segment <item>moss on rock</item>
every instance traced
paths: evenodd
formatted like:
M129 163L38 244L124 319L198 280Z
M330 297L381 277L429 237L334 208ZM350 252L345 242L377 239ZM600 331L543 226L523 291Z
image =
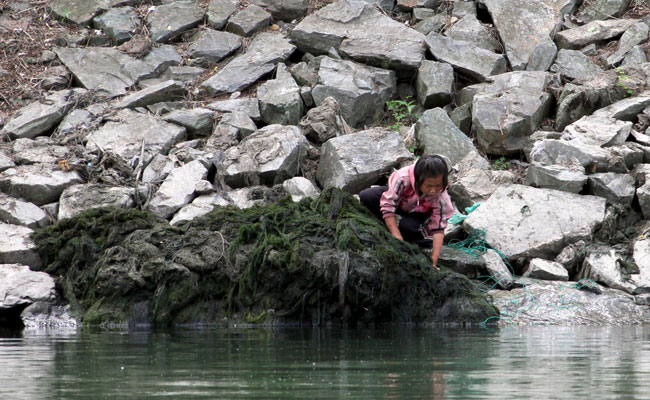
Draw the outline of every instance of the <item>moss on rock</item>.
M58 288L83 322L95 324L118 323L149 323L160 325L195 323L218 324L227 321L262 323L350 324L395 322L428 323L450 322L477 323L499 314L467 278L450 271L437 271L431 267L429 257L416 246L394 239L376 219L350 195L335 189L328 189L317 199L293 203L288 197L270 205L243 210L230 207L220 208L181 226L173 227L146 212L113 208L95 209L37 231L34 239L45 262L45 271L57 277Z

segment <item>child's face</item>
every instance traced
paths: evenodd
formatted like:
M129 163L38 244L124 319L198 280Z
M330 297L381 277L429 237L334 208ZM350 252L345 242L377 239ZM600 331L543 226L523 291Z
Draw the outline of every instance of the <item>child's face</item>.
M442 175L435 177L429 177L424 179L422 183L420 188L421 192L425 195L434 195L440 193L444 189L443 184L443 176Z

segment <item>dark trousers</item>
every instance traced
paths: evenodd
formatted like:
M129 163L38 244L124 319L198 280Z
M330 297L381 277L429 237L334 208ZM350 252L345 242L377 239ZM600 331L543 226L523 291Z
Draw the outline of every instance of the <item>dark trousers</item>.
M417 212L406 213L402 210L398 209L397 212L401 217L398 226L404 240L417 243L421 245L431 245L432 241L424 237L419 227L426 222L430 215ZM379 218L383 222L383 216L380 207L380 200L383 193L388 189L387 186L374 186L364 190L359 194L360 202Z

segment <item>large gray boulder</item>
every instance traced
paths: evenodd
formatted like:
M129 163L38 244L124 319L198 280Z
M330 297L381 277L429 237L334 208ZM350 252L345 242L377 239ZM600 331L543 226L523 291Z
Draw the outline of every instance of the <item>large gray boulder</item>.
M390 18L371 3L357 0L339 0L304 18L291 32L291 39L303 53L326 54L333 48L340 54L348 58L379 67L401 70L406 69L415 70L424 58L424 35Z
M516 71L496 76L491 84L481 86L472 100L472 130L476 137L481 150L489 154L502 155L518 152L524 148L528 142L528 137L536 131L550 111L553 97L546 90L550 80L550 75L544 72L532 71Z
M594 116L603 117L607 117L627 121L634 121L637 119L637 115L641 113L646 107L650 106L650 94L646 93L640 95L623 99L597 110L593 114Z
M590 237L594 230L605 218L605 199L592 196L584 196L556 190L534 188L520 185L499 186L492 196L465 219L463 227L470 232L478 229L486 231L486 241L506 255L512 261L522 258L527 259L536 258L553 259L566 244Z
M182 33L198 25L201 23L205 13L202 7L201 7L193 1L176 1L171 3L158 6L146 16L146 21L150 32L151 38L154 42L163 43L170 41Z
M80 98L84 91L78 90L66 90L55 92L47 96L42 100L35 101L17 111L4 127L0 131L1 136L7 135L10 139L23 138L33 138L47 133L54 129L57 125Z
M58 201L59 198L64 189L71 185L84 182L82 178L78 172L73 170L66 171L54 166L34 164L35 165L24 165L8 169L0 173L0 190L5 193L17 198L21 198L39 206Z
M606 246L597 246L588 250L588 252L577 275L578 279L589 279L611 288L621 290L631 294L637 286L628 280L621 269L619 261L623 257L615 250Z
M259 184L277 184L298 174L300 161L307 155L309 144L297 126L268 125L243 139L238 146L226 150L222 174L226 183L234 188Z
M560 164L561 165L575 165L576 160L587 171L591 173L598 172L627 172L627 168L623 159L619 154L611 149L585 143L578 140L574 141L551 139L536 141L527 157L530 161L548 165Z
M459 41L431 32L424 38L429 50L436 60L447 63L452 65L456 71L474 80L481 82L493 75L498 75L507 71L507 64L504 56L476 46L474 44L464 41Z
M456 126L444 110L440 108L436 108L425 111L415 124L415 135L418 145L423 151L423 155L436 154L442 154L449 158L452 166L460 161L469 153L476 150L471 139L460 130Z
M320 159L316 175L318 182L324 187L336 187L351 193L357 193L361 190L373 184L381 175L389 172L394 168L399 167L400 163L407 161L413 158L412 154L405 148L404 142L399 134L388 128L374 128L330 139L322 146Z
M397 83L396 75L394 71L368 66L351 61L334 59L327 56L321 60L318 76L318 84L311 90L314 101L317 106L321 105L327 97L333 97L339 104L343 118L351 126L356 127L376 123L384 114L384 107L386 102L395 96Z
M525 180L525 184L535 187L559 190L574 193L580 193L586 184L588 179L583 166L578 163L577 165L549 165L533 162L528 167Z
M171 171L148 204L147 209L156 215L162 218L168 219L178 210L189 203L196 197L197 187L200 181L205 181L208 174L208 170L201 161L195 160Z
M526 71L548 71L557 56L558 50L556 45L550 36L544 36L536 46L526 67Z
M53 302L56 298L56 292L54 279L48 274L44 272L38 272L30 270L29 266L22 263L5 263L0 264L0 309L4 310L27 305L37 302Z
M173 145L185 139L186 135L186 128L166 122L150 114L141 114L128 109L122 109L116 115L115 120L108 122L88 136L86 148L91 151L111 152L122 159L126 163L134 167L139 163L145 164L157 153L167 154ZM144 160L140 160L140 156L144 149Z
M121 208L131 208L135 205L134 201L135 189L123 187L115 187L99 184L77 184L67 187L62 193L59 201L58 216L59 220L73 217L88 209L111 206Z
M303 102L300 93L300 88L291 75L284 64L278 64L275 79L268 80L259 86L257 90L257 97L259 102L261 117L262 121L268 124L297 125L302 117L304 108Z
M31 238L33 232L32 229L22 226L8 224L0 222L0 235L3 239L0 242L0 264L22 264L37 270L42 266L42 261L38 253L38 249ZM1 279L2 283L4 284L4 279Z
M563 19L564 13L570 13L578 4L577 0L488 0L479 0L487 9L504 44L506 54L510 64L514 70L521 70L525 69L535 49L542 40L557 30Z
M212 77L203 82L201 86L205 88L211 95L216 95L238 91L244 89L275 68L277 63L286 61L296 48L293 44L280 33L264 32L255 36L249 45L246 52L235 57Z
M598 115L592 115L583 117L577 121L567 126L564 130L561 139L569 141L574 141L594 146L605 147L609 147L622 145L630 135L632 128L632 122L618 120L610 117L606 117Z
M593 62L590 58L580 51L576 50L561 49L557 54L555 64L551 67L551 71L558 73L562 76L569 79L574 79L587 78L604 71L598 65Z
M636 23L636 20L630 19L610 19L608 20L597 20L581 26L557 32L555 36L555 40L559 49L580 49L588 45L612 39L623 34L631 26Z
M451 102L454 91L455 80L454 78L453 67L448 64L424 60L418 70L416 81L417 102L426 109L438 106L443 106Z
M594 195L605 198L612 204L631 205L635 194L635 181L634 177L628 174L613 173L599 173L588 175L588 184L589 192Z

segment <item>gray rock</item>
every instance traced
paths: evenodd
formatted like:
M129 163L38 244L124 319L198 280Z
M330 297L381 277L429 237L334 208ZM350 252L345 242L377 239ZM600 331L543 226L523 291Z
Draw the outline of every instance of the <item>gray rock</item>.
M558 51L556 45L550 37L551 36L543 36L533 51L529 62L526 67L526 71L548 71L556 57Z
M233 205L241 209L244 209L252 207L256 205L264 205L269 203L267 199L268 193L273 191L273 189L262 186L253 186L230 191L227 194Z
M306 115L300 122L299 126L301 127L303 134L313 142L320 145L333 137L340 136L351 132L351 130L341 115L341 110L337 101L332 97L326 97L320 105L309 110Z
M253 98L241 98L225 100L216 101L208 104L206 107L210 109L224 113L239 111L249 116L254 121L258 121L261 119L259 107L259 100L254 96Z
M505 290L509 290L513 287L515 283L511 272L499 254L494 249L489 249L481 256L485 262L485 265L489 275L495 283L495 285Z
M174 81L166 81L153 85L144 89L133 93L127 96L115 105L118 108L133 108L142 107L164 101L179 99L183 98L187 94L187 90L182 83Z
M455 248L447 246L443 246L440 253L438 264L450 269L455 272L466 276L471 279L477 279L486 275L486 262L483 257L478 257Z
M238 111L234 111L224 115L219 123L220 126L228 126L236 129L237 133L237 138L240 140L245 137L249 136L257 131L257 127L253 120L246 114L242 112Z
M134 33L140 26L140 22L138 14L130 7L122 7L120 8L112 8L106 12L98 16L93 19L93 25L97 28L102 30L110 37L114 44L118 45L131 39Z
M70 305L56 305L50 301L42 302L38 301L31 304L24 309L20 316L26 330L38 330L55 328L58 332L69 329L71 334L77 332L78 324L76 320L71 316L71 309Z
M225 28L228 32L243 36L249 36L255 32L265 27L270 25L272 18L271 14L267 12L261 7L254 4L250 4L230 18L228 23Z
M258 87L257 92L257 97L259 101L260 112L262 121L268 124L297 125L302 117L304 108L299 86L294 80L284 64L278 64L276 72L276 78L265 82Z
M446 15L441 13L442 14L436 14L432 17L423 19L415 24L411 27L416 31L422 33L423 35L427 35L432 32L439 33L444 29L446 25L447 19ZM413 11L418 10L417 8Z
M650 237L647 236L650 231L648 224L645 224L642 234L637 237L633 242L632 246L633 260L639 269L639 274L630 275L633 282L639 286L643 286L647 287L650 286Z
M66 135L73 132L86 132L95 128L101 121L102 116L109 108L107 103L97 103L82 109L75 109L69 112L63 119L58 126L57 129L59 135Z
M648 62L647 54L640 45L636 45L626 55L621 65L623 67L631 67Z
M476 17L477 13L476 4L474 1L453 2L453 7L451 13L452 17L460 18L464 18L466 16L472 16Z
M143 183L154 183L163 181L174 168L175 166L173 161L167 156L160 154L156 154L147 165L143 171L141 179Z
M529 264L523 275L525 277L535 279L540 279L554 281L568 281L569 277L568 272L561 263L535 258L530 260Z
M226 151L225 155L223 175L226 183L232 187L240 187L258 183L267 184L276 184L297 175L301 159L306 156L309 145L299 128L295 126L269 125L243 139L239 145Z
M19 306L24 306L35 302L44 301L52 302L57 298L54 279L48 273L32 271L28 266L23 263L18 264L4 263L0 265L0 300L0 309L6 310Z
M193 220L193 219L206 214L213 210L216 207L221 207L231 205L231 201L227 200L222 194L210 194L208 195L202 195L195 198L191 203L184 206L176 212L170 222L170 225L176 225Z
M557 32L555 36L555 40L559 49L579 49L588 45L612 39L621 35L637 21L632 19L612 19L608 20L599 20L591 22L582 26Z
M212 132L214 121L214 111L204 108L193 108L195 109L178 110L172 111L163 117L163 121L171 122L185 127L190 138L205 137L209 136Z
M191 59L189 64L207 67L211 64L216 64L234 52L241 47L242 41L241 37L235 34L228 32L216 31L211 29L207 29L197 34L188 49L188 55Z
M372 4L363 1L351 0L339 0L322 8L316 12L304 18L291 32L291 39L303 53L326 54L333 48L343 56L354 60L383 68L415 70L424 58L424 35L392 19L383 13Z
M646 23L639 21L626 30L620 38L618 47L615 53L606 58L606 64L611 67L615 66L621 63L629 51L635 46L647 42L649 36L648 27Z
M318 69L311 63L307 63L303 61L296 64L292 65L289 69L292 75L296 82L301 86L307 86L312 87L317 84L318 78Z
M635 192L635 178L627 174L609 173L596 173L588 176L588 187L591 194L607 199L609 203L614 204L631 205Z
M445 36L457 41L466 41L480 48L496 53L501 51L502 47L498 41L492 37L482 24L478 20L475 15L467 15L463 17L447 30L445 32ZM454 3L458 5L463 3Z
M438 108L425 111L415 124L415 136L420 148L423 148L423 155L434 154L442 154L449 158L452 166L460 161L469 153L476 150L470 138L459 130L443 109Z
M577 271L577 269L582 263L586 255L586 245L584 241L580 240L567 246L559 253L555 259L555 261L563 265L570 275L574 275Z
M1 149L0 150L0 172L1 172L16 165L12 158L6 152Z
M309 4L307 0L253 0L254 4L264 8L270 12L274 20L290 21L304 17L309 9Z
M74 23L78 25L89 25L93 17L101 12L111 8L129 4L132 0L88 0L81 2L74 0L54 0L49 6L50 9L54 16Z
M430 51L437 60L443 62L450 64L460 73L480 82L485 81L488 77L506 72L507 70L506 60L504 56L478 47L470 43L463 41L457 41L437 34L432 32L425 37L425 41Z
M39 255L37 247L31 237L33 233L32 229L24 226L0 223L0 235L3 239L0 243L0 264L22 264L37 270L42 267L42 260ZM6 279L1 279L3 285Z
M399 10L409 11L413 9L422 7L427 8L434 9L438 7L440 0L396 0L396 5Z
M226 24L228 20L237 10L239 4L239 0L211 0L206 11L208 25L214 29L221 30Z
M642 95L626 98L604 107L597 110L593 113L594 117L607 117L627 121L635 121L637 117L637 114L641 113L646 107L650 106L650 95Z
M58 220L73 217L88 209L111 206L121 208L130 208L134 207L134 189L123 187L115 187L99 184L78 184L67 187L62 193L59 201Z
M627 172L627 168L622 157L610 149L606 149L596 146L583 143L579 141L572 141L552 139L536 141L528 157L531 162L536 162L547 165L561 164L565 165L568 160L572 166L574 158L590 173L599 172Z
M315 198L319 196L320 190L315 186L313 182L303 177L294 177L283 182L283 189L292 197L292 201L298 202L304 198Z
M12 152L14 156L14 160L21 165L41 163L44 164L55 164L61 160L65 160L73 153L69 147L60 145L53 139L49 137L38 137L35 139L16 139L12 144Z
M540 42L557 30L563 18L563 14L571 11L577 4L577 0L514 0L506 2L499 0L481 0L490 14L501 39L504 44L506 54L510 64L514 70L524 70L529 62L534 51Z
M321 61L318 84L312 90L312 95L317 106L321 105L327 97L334 97L339 104L343 118L353 127L376 123L384 115L384 104L396 95L396 75L394 71L368 66L345 60L338 60L327 57Z
M486 231L486 241L504 253L510 261L519 258L540 258L553 259L567 243L590 238L595 228L605 219L605 200L594 196L583 196L571 193L547 189L542 189L519 185L500 186L492 196L465 219L463 227L467 231L482 229ZM572 210L568 214L565 210Z
M454 92L454 78L453 67L448 64L424 60L418 70L416 82L416 88L418 103L427 109L448 104L451 100Z
M571 79L577 79L586 78L598 73L603 72L604 71L588 57L578 50L572 50L562 49L558 52L554 65L550 67L552 72L556 72L565 77Z
M205 14L204 10L199 5L192 1L177 1L169 4L165 4L158 6L151 12L147 15L146 20L150 33L151 38L154 42L165 43L170 41L189 29L193 28L201 23Z
M185 66L170 66L164 72L160 79L163 81L171 80L181 82L187 86L193 84L205 71L205 69L199 67Z
M637 188L636 193L643 215L645 219L650 219L650 179L645 184Z
M637 286L626 280L619 266L619 261L622 257L614 249L602 246L589 249L577 276L578 279L589 279L597 282L610 288L621 290L631 294Z
M77 89L55 92L45 97L45 99L33 102L17 111L14 115L0 131L0 135L7 135L10 139L21 138L33 138L47 133L53 129L63 118L68 111L72 108L83 92Z
M356 193L374 183L381 175L389 172L394 168L399 166L401 162L412 159L412 155L405 147L403 140L399 134L387 128L374 128L330 139L322 146L320 159L316 175L318 182L324 187L336 187L351 193Z
M141 75L140 79L149 78L156 78L162 75L170 67L179 65L183 62L183 58L177 51L173 45L160 45L162 46L155 47L144 56L143 61L152 68L150 73Z
M189 203L196 197L197 183L207 178L208 171L201 161L195 160L171 171L151 200L147 206L147 209L156 215L162 218L168 219L179 209Z
M33 229L49 225L50 220L47 214L39 207L32 203L19 200L4 194L0 194L0 221L10 224L25 226Z
M622 15L629 6L632 0L593 0L586 4L586 5L576 16L581 20L585 22L589 22L598 20L602 20L614 17L614 19Z
M586 46L580 49L581 52L587 56L594 56L598 55L598 48L595 43L594 45L593 43L591 44Z
M454 123L461 131L467 135L471 133L472 114L471 111L471 104L464 104L464 105L457 107L449 113L449 116Z
M611 147L612 151L623 159L625 165L627 169L631 170L638 164L642 164L644 161L647 148L637 143L631 142L625 142L623 145Z
M566 127L561 138L568 141L573 141L589 145L603 147L611 147L623 144L630 135L632 128L632 122L618 120L613 118L596 115L582 117L582 118Z
M526 146L529 136L536 131L550 111L552 96L545 91L550 79L549 75L543 72L533 71L516 71L495 76L492 84L483 86L472 100L472 131L476 136L479 147L488 154L503 155L518 152Z
M151 115L138 113L128 109L123 109L116 114L117 120L108 122L99 129L89 135L86 147L89 151L111 152L122 159L126 163L134 167L139 163L145 164L156 154L166 154L174 144L184 140L186 136L186 128L165 122ZM140 156L144 147L145 160L140 160Z
M580 193L587 181L587 175L585 175L584 167L580 165L575 166L555 165L546 165L534 162L528 166L525 182L525 184L535 187L559 190L574 193Z
M52 202L58 201L59 197L65 188L74 184L82 182L82 178L77 171L65 171L48 165L37 164L13 167L0 173L0 190L5 193L17 198L21 198L40 206Z
M244 89L256 81L264 75L272 71L277 63L286 61L294 51L296 47L289 42L282 34L276 33L263 32L255 36L249 46L246 52L232 59L229 63L213 76L205 81L202 85L210 94L214 96L225 93L230 93Z

